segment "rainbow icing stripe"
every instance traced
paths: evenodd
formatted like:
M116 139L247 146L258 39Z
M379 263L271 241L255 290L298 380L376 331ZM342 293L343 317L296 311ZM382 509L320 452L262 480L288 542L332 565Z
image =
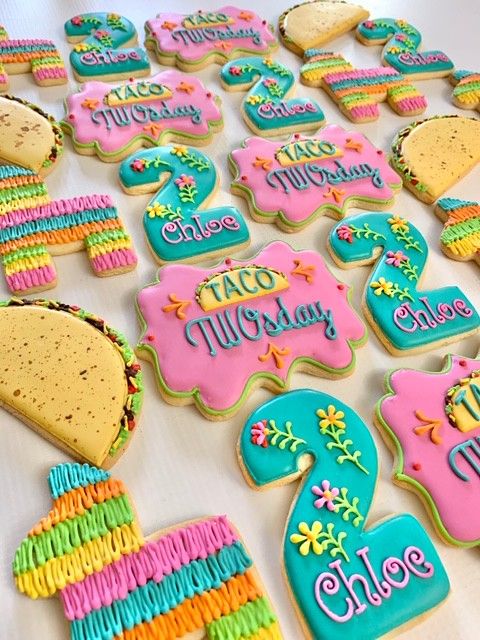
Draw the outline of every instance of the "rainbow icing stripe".
M480 73L464 70L456 70L450 77L452 84L456 85L452 91L453 101L458 107L466 109L476 109L480 111Z
M386 100L391 108L400 115L407 116L413 116L423 112L427 106L426 98L401 74L393 68L388 66L366 69L357 69L340 54L317 49L308 49L304 55L305 64L300 69L301 80L305 85L321 87L333 98L343 112L354 122L375 121L379 116L378 103Z
M126 232L110 197L106 195L79 196L71 199L51 200L43 180L32 170L11 165L0 166L0 256L8 286L15 293L46 289L56 286L56 271L48 247L54 252L59 245L73 245L71 250L76 250L79 243L83 243L95 274L105 276L134 269L137 260L130 238Z
M67 76L63 61L57 47L52 41L44 39L9 39L6 29L0 24L0 92L8 89L8 72L13 74L26 72L30 69L37 85L52 85L63 84L67 82Z
M435 212L445 223L440 238L442 248L449 257L458 260L475 260L480 266L480 203L453 198L442 198L437 203Z
M66 618L71 622L71 640L172 640L204 628L208 640L282 640L282 635L274 614L253 569L253 563L237 534L224 515L191 522L145 539L138 524L125 486L107 472L92 466L68 463L54 466L48 475L53 504L49 513L34 526L15 552L13 568L17 589L32 598L48 597L59 591Z

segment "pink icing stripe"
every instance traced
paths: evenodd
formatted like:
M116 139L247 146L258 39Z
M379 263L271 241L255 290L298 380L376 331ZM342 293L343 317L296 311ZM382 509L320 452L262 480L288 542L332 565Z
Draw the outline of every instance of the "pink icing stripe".
M67 76L65 69L62 67L46 67L48 68L43 68L35 70L33 74L35 78L40 80L52 78L60 78L58 77L66 78Z
M45 265L45 266L25 271L20 272L6 276L6 278L9 288L14 292L21 292L33 287L42 286L49 284L55 280L56 276L56 271L54 265Z
M113 601L126 598L128 593L152 580L159 583L164 575L168 575L195 560L202 559L219 551L225 546L231 546L238 538L224 515L205 521L199 522L169 533L155 541L146 543L139 552L123 556L118 561L106 566L99 572L91 574L79 583L68 585L60 594L63 602L65 614L68 620L82 619L93 610L111 605Z
M137 257L133 250L129 249L120 249L105 254L94 257L91 261L93 267L96 272L102 272L130 265L135 265L137 262Z
M90 209L98 209L114 207L111 197L107 195L89 195L87 196L81 196L69 199L63 199L52 201L48 204L30 208L12 211L4 215L0 215L0 229L15 226L35 220L81 212Z
M48 45L52 46L56 48L52 40L45 39L9 39L5 40L0 40L0 44L1 48L10 47L28 46L37 45L37 46L42 45Z
M373 104L371 105L363 105L355 106L350 109L349 110L351 114L355 119L359 119L368 117L373 118L378 118L379 112L377 104Z
M411 111L414 109L425 109L427 106L427 102L424 96L418 96L416 97L405 98L397 102L395 106L400 110Z

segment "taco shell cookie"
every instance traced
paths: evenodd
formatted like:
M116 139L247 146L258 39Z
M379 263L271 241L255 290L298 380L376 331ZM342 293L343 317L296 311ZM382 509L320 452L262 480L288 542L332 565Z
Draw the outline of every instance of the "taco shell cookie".
M285 11L279 18L279 29L281 40L285 46L299 55L303 54L307 49L320 46L344 34L353 29L362 21L368 18L369 12L360 6L346 3L341 0L315 0L296 5Z
M0 405L13 414L51 442L77 459L108 467L114 464L130 441L137 422L143 395L142 374L133 352L121 334L107 325L102 319L77 307L46 300L24 300L13 298L0 304Z
M402 177L405 186L419 199L428 204L435 202L443 193L454 185L480 162L480 120L454 115L441 115L414 122L398 132L392 144L391 164Z
M49 513L38 521L16 549L13 564L14 579L18 590L32 599L47 598L58 593L66 620L70 623L70 638L100 640L154 638L167 640L202 638L213 640L283 640L282 633L258 572L239 533L225 515L205 517L174 525L145 537L139 524L132 498L123 482L111 476L109 472L84 464L59 464L51 469L48 479L53 504Z
M2 164L15 164L30 169L44 176L52 170L61 156L63 149L63 134L60 126L53 117L35 105L17 97L6 95L0 97L0 160Z

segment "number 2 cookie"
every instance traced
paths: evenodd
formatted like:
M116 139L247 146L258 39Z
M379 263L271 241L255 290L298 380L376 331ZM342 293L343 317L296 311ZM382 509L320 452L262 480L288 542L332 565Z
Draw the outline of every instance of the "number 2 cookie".
M395 214L366 213L355 216L335 225L329 236L329 250L335 262L343 268L374 264L374 268L366 287L362 306L367 319L383 344L391 353L398 355L429 350L459 340L480 331L480 318L472 303L457 286L449 286L431 290L421 290L420 283L428 256L427 243L416 227L409 221Z
M124 483L102 470L89 465L59 464L50 470L48 481L52 498L52 508L33 527L17 548L13 563L14 578L18 590L34 600L59 594L65 618L70 625L71 638L78 640L102 640L151 638L172 640L185 637L201 637L207 640L258 639L282 640L282 633L255 566L238 532L225 516L206 517L175 525L145 537L136 516L134 504Z
M223 64L229 60L249 54L256 55L268 54L279 46L268 22L252 11L231 6L226 6L212 11L198 11L190 14L168 13L158 14L156 18L147 21L145 25L146 36L145 45L156 53L158 61L162 64L176 66L185 71L193 71L201 69L212 63Z
M296 369L332 378L346 376L353 370L355 361L354 349L365 342L365 328L349 304L348 288L333 277L319 254L312 251L295 251L285 243L275 242L268 245L254 257L239 261L228 258L221 264L209 269L183 265L169 265L159 269L157 282L142 289L138 295L137 306L143 329L137 352L153 363L162 397L171 404L182 405L194 403L201 413L211 420L223 420L236 413L256 386L261 385L277 393L289 387L291 375Z
M142 374L133 352L122 334L98 317L77 307L53 301L13 298L0 304L0 405L20 419L48 440L77 459L108 467L114 464L132 438L141 408L143 393Z
M313 640L374 640L426 613L442 602L449 593L448 577L432 542L419 522L410 514L396 515L366 526L379 472L377 451L369 428L351 408L330 395L312 390L297 390L263 404L249 416L241 433L238 448L239 460L247 482L255 489L266 489L293 482L303 477L289 513L283 544L283 566L294 604L306 636Z
M387 393L379 402L376 409L376 421L382 434L395 456L394 481L419 495L430 514L440 536L448 543L462 547L472 547L480 544L480 512L478 508L480 493L480 359L470 359L449 354L442 370L438 372L421 371L412 369L398 369L388 374L385 382Z
M375 148L366 137L355 131L347 131L336 125L329 125L314 137L309 138L294 134L288 142L280 143L257 137L247 138L241 148L230 152L229 161L235 179L230 190L247 200L252 217L258 222L275 222L286 232L299 231L321 215L326 214L339 218L344 217L350 206L372 209L381 209L391 206L397 193L401 187L401 181L389 165L381 150Z

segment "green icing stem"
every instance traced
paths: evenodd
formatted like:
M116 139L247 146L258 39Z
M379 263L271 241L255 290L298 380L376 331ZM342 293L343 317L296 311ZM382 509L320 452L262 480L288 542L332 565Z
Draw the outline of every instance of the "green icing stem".
M40 535L28 537L23 540L15 556L14 563L14 574L19 575L43 565L50 559L71 553L77 548L86 543L105 535L116 528L133 522L134 517L127 494L124 494L101 503L96 503L82 515L59 523L48 531L44 531Z
M205 626L208 640L245 640L259 632L260 629L269 627L277 620L266 597L263 596L255 600L244 605L238 610L211 623Z

